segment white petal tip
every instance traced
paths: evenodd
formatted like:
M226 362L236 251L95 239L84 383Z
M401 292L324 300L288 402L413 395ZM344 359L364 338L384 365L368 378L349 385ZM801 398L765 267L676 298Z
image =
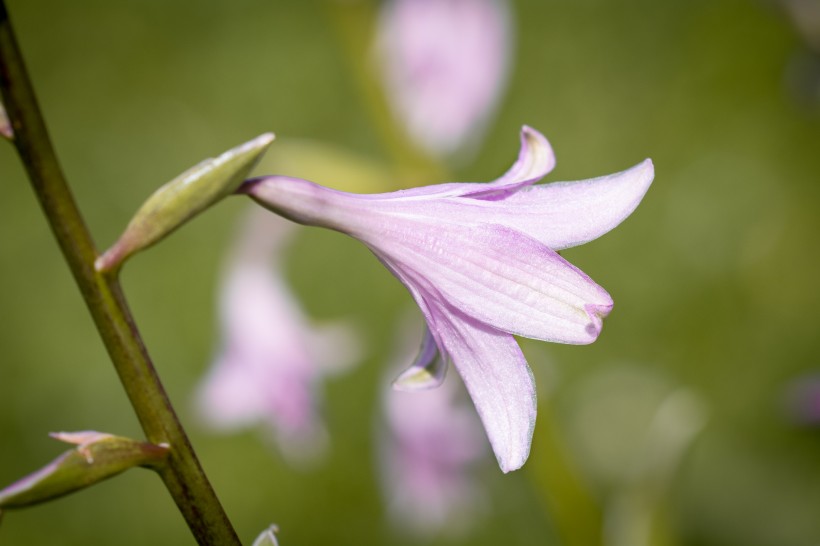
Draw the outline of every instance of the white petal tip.
M526 461L525 457L524 460L517 461L514 463L506 464L500 460L498 461L500 468L504 474L514 471L518 470L523 467Z
M622 194L624 203L631 204L625 210L624 218L630 214L637 206L650 186L654 178L654 165L651 159L648 158L626 170L607 177L601 177L601 180L616 180L620 181L621 194Z
M642 162L637 166L644 171L644 175L649 182L653 181L654 175L654 163L649 157Z
M651 159L648 158L631 169L637 176L634 179L634 184L638 187L643 189L638 196L635 206L637 206L637 204L646 192L654 179L654 165Z

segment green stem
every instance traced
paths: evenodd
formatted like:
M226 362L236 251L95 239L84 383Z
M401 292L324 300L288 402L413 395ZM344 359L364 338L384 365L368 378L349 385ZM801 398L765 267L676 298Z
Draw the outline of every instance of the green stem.
M239 540L211 486L178 419L142 342L117 279L97 273L94 268L97 252L63 175L44 123L14 35L4 2L0 0L0 86L4 103L14 131L14 142L45 214L84 299L149 442L170 445L168 462L158 472L200 545L240 545Z

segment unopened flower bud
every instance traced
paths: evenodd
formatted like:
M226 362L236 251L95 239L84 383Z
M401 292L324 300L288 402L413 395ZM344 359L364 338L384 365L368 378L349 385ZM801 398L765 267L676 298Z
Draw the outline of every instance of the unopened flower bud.
M98 271L111 271L117 269L129 256L154 244L168 235L196 215L235 191L247 176L274 138L273 133L266 133L253 140L227 151L216 158L207 159L186 171L158 189L139 209L117 242L96 260L95 266Z
M60 497L107 479L135 466L154 467L162 463L168 452L168 447L138 441L131 439L93 431L53 433L51 437L67 443L76 444L75 448L65 452L46 466L8 486L0 491L0 509L20 508L40 503Z

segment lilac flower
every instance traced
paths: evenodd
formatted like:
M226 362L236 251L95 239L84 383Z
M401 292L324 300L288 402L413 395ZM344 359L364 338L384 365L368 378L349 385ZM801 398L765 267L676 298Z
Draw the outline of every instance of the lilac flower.
M653 166L649 159L627 171L594 179L532 186L554 167L553 149L541 134L527 127L522 130L522 148L517 161L507 173L491 183L450 183L374 195L357 195L332 190L304 180L280 176L263 177L249 181L240 189L265 206L297 222L334 229L359 239L407 287L426 318L428 331L416 362L399 380L399 385L413 389L433 387L443 379L444 363L451 360L462 377L476 407L503 472L519 468L528 456L536 413L535 389L531 372L512 334L536 339L573 344L593 343L614 303L607 292L555 251L591 241L615 227L635 209L654 178Z
M381 438L382 481L390 513L395 522L410 531L430 535L443 531L462 531L475 520L474 516L485 504L486 494L472 478L471 468L487 454L480 423L475 413L463 404L463 390L456 381L446 381L440 388L414 393L386 390L383 399L387 426ZM414 332L415 328L401 328L404 333Z
M500 95L506 79L511 40L507 0L393 0L385 4L380 18L377 46L388 96L397 115L407 128L409 134L421 147L434 154L450 154L462 148L468 139L476 137Z
M349 328L335 324L317 330L307 319L277 270L271 267L271 256L277 258L293 232L293 224L257 209L250 217L236 246L223 283L221 296L222 348L199 392L198 403L202 414L211 425L223 429L252 425L259 421L267 423L281 451L293 462L320 455L326 443L326 433L319 416L316 402L318 387L323 376L343 368L355 358L357 351L355 338Z

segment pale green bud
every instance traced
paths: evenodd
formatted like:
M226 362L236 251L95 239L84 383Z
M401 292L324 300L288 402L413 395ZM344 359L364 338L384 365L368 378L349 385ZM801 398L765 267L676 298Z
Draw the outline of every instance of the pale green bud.
M257 138L228 151L215 158L207 159L186 171L161 187L140 207L117 242L96 260L95 266L98 271L115 271L131 255L156 243L201 212L234 192L243 182L274 138L273 133L265 133Z

